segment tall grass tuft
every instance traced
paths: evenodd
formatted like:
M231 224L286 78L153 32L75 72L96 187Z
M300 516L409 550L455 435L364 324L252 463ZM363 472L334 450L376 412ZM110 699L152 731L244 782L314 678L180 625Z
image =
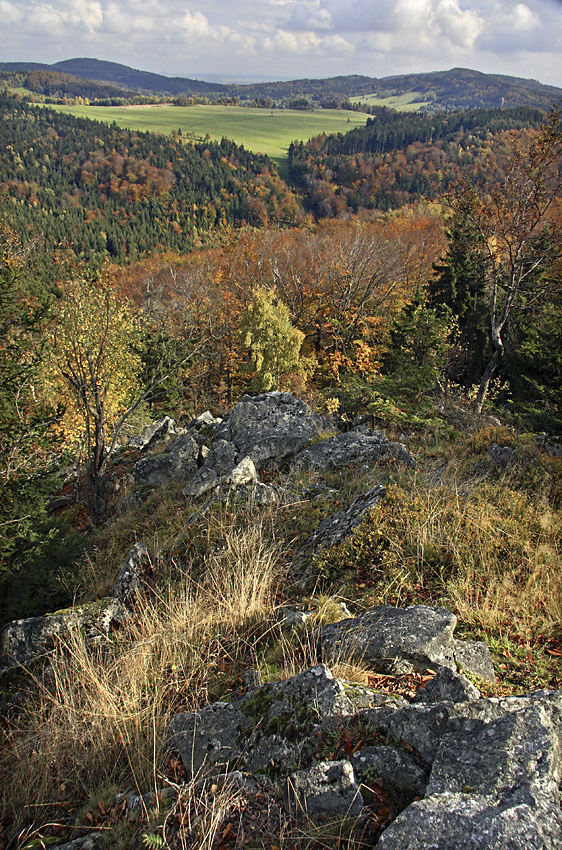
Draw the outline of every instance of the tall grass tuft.
M12 836L29 835L29 831L111 788L145 793L161 786L165 762L164 729L173 714L204 705L221 658L236 645L249 645L271 626L280 565L277 549L265 543L259 526L226 533L222 550L208 559L202 582L196 584L187 578L182 586L171 587L167 593L140 606L123 630L93 647L77 629L58 643L47 671L34 682L33 690L15 722L2 731L3 752L0 762L0 801L4 818L11 822Z

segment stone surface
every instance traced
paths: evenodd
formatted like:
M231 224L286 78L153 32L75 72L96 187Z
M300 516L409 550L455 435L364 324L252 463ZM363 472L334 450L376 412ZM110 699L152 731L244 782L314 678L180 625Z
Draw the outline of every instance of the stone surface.
M459 668L486 681L494 683L496 680L491 654L489 648L484 642L476 641L464 641L455 639L454 644L454 655L455 661Z
M294 772L288 778L285 785L283 796L285 808L292 816L305 818L318 814L345 817L356 817L361 813L364 803L359 786L356 782L352 765L348 760L319 762L307 769Z
M415 460L402 444L389 442L381 433L373 431L368 433L353 430L343 434L339 434L314 444L299 452L295 458L294 464L306 467L312 467L324 470L331 470L347 466L351 464L356 465L367 463L373 463L384 457L390 457L409 466L415 466Z
M315 549L330 547L338 544L350 534L357 527L361 524L368 513L375 508L386 492L386 488L380 484L369 490L364 494L356 499L348 508L334 513L322 521L315 532L309 537L295 557L295 561L299 562L307 558Z
M269 392L254 397L243 396L224 420L217 432L217 436L235 444L238 458L249 455L256 465L270 459L280 462L294 455L319 435L325 423L322 418L313 414L306 404L288 392Z
M449 668L441 667L430 681L418 690L414 699L414 703L434 703L444 701L449 701L454 703L480 699L480 692L464 675L453 673Z
M8 623L0 632L0 672L19 665L24 665L52 650L56 640L65 637L72 628L82 628L90 640L102 636L106 636L113 627L122 625L127 617L127 612L118 599L108 597L96 602L48 615L18 620Z
M147 457L137 461L132 471L133 478L136 486L162 486L172 481L182 482L187 480L197 471L200 449L196 440L191 435L184 435L177 438L162 452Z
M367 786L377 778L382 779L384 786L393 790L405 792L413 798L424 795L428 780L428 773L418 765L409 753L390 746L366 746L354 755L352 761L354 768L355 774L359 782Z
M264 684L227 703L216 703L197 712L177 715L170 723L168 729L168 742L179 752L187 772L197 772L205 763L210 767L226 763L252 771L269 769L281 770L297 758L303 741L309 737L325 716L345 716L353 711L353 706L346 696L342 683L335 679L326 667L319 665L285 681Z
M397 709L392 709L387 706L368 710L360 712L360 716L364 722L370 723L374 728L385 732L389 736L389 740L397 743L402 742L419 756L423 765L428 766L432 764L448 725L450 717L455 714L454 703L440 703L435 705L417 704L408 704Z
M542 818L538 818L532 807L524 803L499 807L483 798L470 795L447 792L415 802L408 806L383 833L377 845L377 850L560 850L560 837L556 828Z
M444 608L431 608L427 606L413 606L403 609L382 605L357 617L324 626L318 631L324 657L354 657L370 665L377 671L397 675L415 671L424 672L428 668L436 669L440 665L455 669L453 657L454 641L452 637L457 618Z
M110 590L110 596L114 597L128 607L141 597L149 579L151 570L151 563L148 549L145 544L138 542L132 547L120 569Z
M558 730L554 730L538 706L512 712L490 722L478 719L459 717L450 718L434 761L427 790L427 795L449 792L460 793L466 790L500 803L508 800L519 791L526 791L533 797L541 796L556 800L560 778L560 743Z

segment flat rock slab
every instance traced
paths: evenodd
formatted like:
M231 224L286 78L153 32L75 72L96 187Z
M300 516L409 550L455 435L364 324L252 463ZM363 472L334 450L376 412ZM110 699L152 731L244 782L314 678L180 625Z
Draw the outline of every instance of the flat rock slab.
M427 606L414 606L404 609L382 605L355 618L347 619L323 627L318 630L324 658L352 657L372 666L376 671L397 675L414 672L424 672L429 668L435 669L442 665L455 671L453 631L457 621L455 615L443 608L431 608Z

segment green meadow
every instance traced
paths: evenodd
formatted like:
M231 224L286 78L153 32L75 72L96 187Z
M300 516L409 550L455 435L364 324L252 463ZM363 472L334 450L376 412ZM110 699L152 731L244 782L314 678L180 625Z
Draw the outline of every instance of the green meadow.
M413 112L418 111L423 107L429 105L429 101L419 101L416 99L420 97L421 92L408 92L401 95L394 96L382 97L377 94L363 95L350 98L350 101L356 103L366 103L370 105L381 106L385 106L400 111L406 111Z
M214 141L226 137L254 152L267 154L279 165L283 166L290 142L296 140L306 140L321 133L347 132L355 127L364 125L368 115L342 110L320 110L309 112L295 110L261 109L218 105L214 106L200 105L185 107L166 105L111 107L85 106L54 106L55 109L80 117L84 117L110 123L115 122L124 128L168 134L181 129L183 135L193 134L194 138L203 139L208 134Z

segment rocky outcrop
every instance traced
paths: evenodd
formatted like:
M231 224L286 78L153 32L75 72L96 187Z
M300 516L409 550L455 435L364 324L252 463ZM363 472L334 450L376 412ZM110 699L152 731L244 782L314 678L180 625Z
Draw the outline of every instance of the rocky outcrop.
M389 441L380 433L375 431L368 432L352 430L329 438L304 449L295 457L294 463L306 467L312 467L322 470L334 470L353 464L359 465L373 463L385 458L391 458L412 467L417 463L403 444Z
M230 477L242 462L254 464L254 468L272 464L276 469L314 439L318 437L324 425L322 418L313 414L308 406L290 393L272 392L253 397L244 396L214 431L214 439L210 446L210 450L198 472L187 483L184 489L185 496L199 497L218 487L232 489L247 482L233 483ZM252 484L258 481L257 474Z
M384 802L386 817L372 843L386 850L409 848L445 850L479 850L483 848L543 848L549 850L562 846L560 799L562 716L562 692L539 692L522 697L484 699L469 679L455 672L454 615L444 609L419 606L402 610L381 606L370 613L319 629L318 636L325 650L350 640L355 651L375 669L391 670L396 674L429 667L436 673L410 703L383 692L351 686L334 678L323 663L287 680L253 687L231 700L174 718L168 728L168 744L177 750L189 775L242 771L245 784L250 788L265 774L273 781L269 793L282 797L286 812L293 819L346 818L364 823L373 799ZM352 694L358 689L369 707L360 709ZM464 659L471 656L463 642ZM478 643L475 657L484 655Z
M81 628L90 640L107 636L112 629L123 625L128 613L118 599L109 597L98 601L48 615L18 620L8 623L0 632L0 672L29 663L39 656L43 656L52 649L57 639L64 639L71 629Z
M130 606L140 599L150 582L152 571L148 548L142 543L136 543L131 549L119 570L109 593L126 606Z
M461 643L459 655L463 658L462 667L468 672L493 680L493 669L489 652L481 642L472 652L467 646L468 642L458 642L452 637L457 617L443 608L432 608L425 606L413 606L403 609L382 605L355 618L349 618L323 627L318 633L324 655L330 657L356 658L371 665L376 671L399 675L415 671L423 672L428 668L435 670L441 666L456 671L457 643ZM469 661L475 657L479 660L474 666ZM487 654L487 665L482 659Z

